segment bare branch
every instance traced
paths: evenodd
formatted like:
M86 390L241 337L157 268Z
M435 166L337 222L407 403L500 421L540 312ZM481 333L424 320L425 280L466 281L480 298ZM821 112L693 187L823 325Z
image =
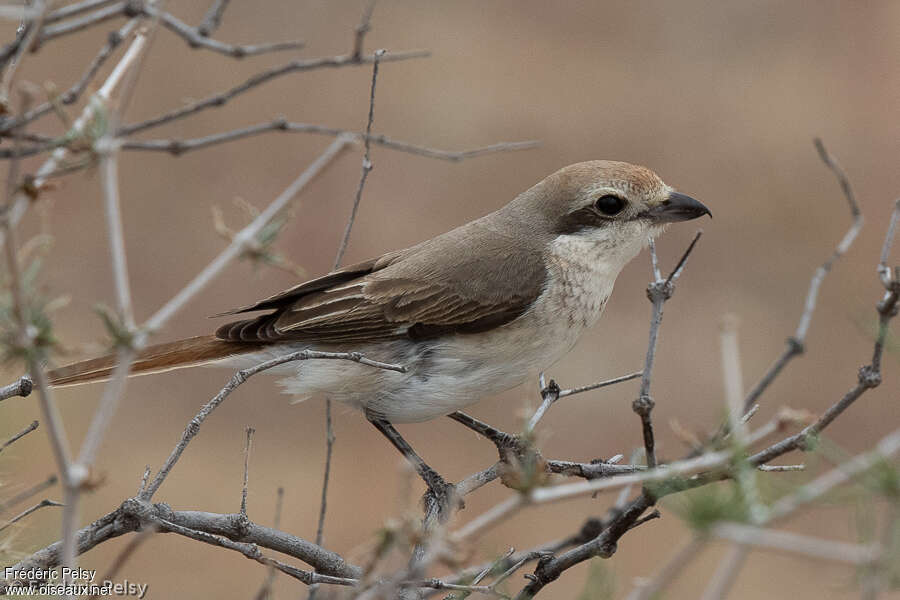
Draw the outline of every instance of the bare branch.
M676 552L662 567L652 579L641 581L629 594L625 600L649 600L655 597L669 585L697 556L706 545L707 539L694 535L687 544Z
M376 0L367 0L360 22L354 30L354 38L352 52L352 56L358 60L362 55L364 38L371 28L370 22L375 8Z
M891 215L887 232L883 244L878 267L878 273L883 285L889 287L892 277L888 263L898 221L900 221L900 197L895 202L894 208Z
M240 514L245 517L247 516L247 504L249 473L249 463L252 441L252 437L256 429L248 426L245 431L246 433L246 442L244 452L244 466L241 499L240 510ZM321 542L317 541L317 545Z
M207 37L216 30L220 26L224 12L228 5L230 0L213 0L204 17L197 29L197 33L202 36Z
M199 431L200 427L207 417L238 387L248 379L254 375L274 367L288 362L319 359L346 360L377 368L405 373L405 367L371 360L358 353L332 353L306 350L292 353L266 361L250 368L238 371L218 394L205 404L189 423L169 457L154 479L139 495L140 499L146 501L150 499L165 479L180 457L186 447Z
M278 118L271 121L198 138L184 139L126 140L121 143L122 150L154 151L167 152L176 156L196 150L269 132L306 133L331 136L348 135L356 141L369 142L390 149L430 158L456 162L492 153L532 149L539 145L538 141L505 142L463 151L451 151L421 146L393 139L381 134L366 134L343 129L314 124L291 122ZM43 141L41 146L35 149L36 152L47 150L55 141ZM6 156L10 152L0 153L0 157Z
M652 305L652 312L648 344L639 395L632 404L633 410L641 419L647 466L653 469L657 464L654 436L651 415L655 403L650 394L650 389L653 365L655 357L659 328L662 320L663 304L674 294L674 285L702 233L698 231L678 262L675 268L666 279L661 278L655 246L651 239L649 247L654 281L647 286L647 295Z
M256 524L238 514L222 514L194 511L173 511L163 504L151 504L135 498L126 501L117 509L78 531L76 537L78 553L83 553L104 542L124 534L140 530L157 519L162 519L171 524L238 542L260 546L301 560L315 567L319 573L338 577L357 578L362 574L362 568L348 563L339 555L288 533ZM49 569L60 564L62 542L56 542L32 554L10 567L11 571L21 573L33 569ZM4 593L9 585L15 585L14 581L0 581L0 594Z
M835 173L850 208L852 224L831 255L815 272L810 283L801 317L794 335L787 340L787 346L784 352L775 362L745 398L744 411L749 410L791 359L803 353L805 340L816 305L819 290L824 279L838 259L846 253L861 229L864 221L848 179L840 167L827 151L820 139L816 137L815 145L823 162Z
M138 531L116 557L108 570L99 581L112 581L128 560L136 553L137 549L157 531L157 527L151 524ZM97 599L100 596L94 595L91 600Z
M19 432L15 434L1 445L0 446L0 452L26 435L37 429L39 425L39 421L35 420L32 423Z
M564 389L559 392L559 398L561 398L605 387L619 383L635 379L641 377L643 373L642 371L638 371L626 375L603 381L590 384L576 388Z
M16 396L27 397L33 389L34 384L29 376L25 375L15 382L0 388L0 401Z
M56 484L58 480L57 475L53 474L43 481L17 494L11 498L0 503L0 514L7 511L8 509L41 492Z
M43 507L50 506L63 506L63 504L49 499L45 499L16 516L0 527L0 533L15 523Z
M192 298L198 293L234 259L244 251L247 244L256 237L263 228L292 201L294 197L332 162L346 147L349 142L347 138L337 137L316 160L312 163L263 211L250 223L234 236L232 243L223 251L179 292L151 316L145 324L144 329L151 332L156 331L175 314Z
M713 536L729 540L742 545L797 554L816 559L858 565L869 564L879 556L878 547L822 539L790 532L767 529L735 523L720 523L711 528L710 532Z
M199 28L191 27L168 12L155 9L145 4L143 11L148 16L159 19L161 24L184 39L193 48L203 48L236 58L240 58L279 51L296 50L304 47L305 43L299 40L251 45L234 45L215 40L202 33Z
M747 546L737 544L730 547L724 558L722 559L701 599L702 600L722 600L726 597L738 574L745 562L748 552Z
M373 67L369 100L369 108L364 140L364 156L362 162L361 174L350 215L340 242L334 264L334 269L337 269L341 262L347 247L352 229L355 221L366 180L373 167L370 157L371 139L371 132L374 119L374 105L379 63L385 54L385 50L379 49L374 54ZM370 2L370 6L374 6L374 2Z
M231 99L271 80L295 72L301 72L324 68L333 68L373 63L375 59L374 55L368 55L355 59L349 55L308 59L301 59L258 73L240 84L220 93L192 103L186 106L136 124L123 126L116 134L120 136L125 136L183 118L208 108L223 106ZM393 53L384 57L383 61L397 61L425 57L430 54L426 51L415 50L404 52Z

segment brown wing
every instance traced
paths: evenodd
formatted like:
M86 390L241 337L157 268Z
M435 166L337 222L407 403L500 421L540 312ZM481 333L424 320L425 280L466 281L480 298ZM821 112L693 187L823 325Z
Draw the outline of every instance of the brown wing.
M249 342L314 341L322 343L356 342L404 337L425 338L448 333L475 333L508 323L523 314L542 290L547 275L540 253L535 247L523 247L484 227L477 221L418 246L345 268L233 312L273 309L270 314L225 325L216 334L220 339Z

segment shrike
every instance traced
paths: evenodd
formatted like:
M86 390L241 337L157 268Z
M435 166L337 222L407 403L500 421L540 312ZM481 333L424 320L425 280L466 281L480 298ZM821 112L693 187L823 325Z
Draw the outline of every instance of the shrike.
M372 359L408 366L404 374L341 361L300 361L273 368L286 392L299 397L320 393L359 409L409 458L433 491L444 483L411 449L390 424L423 421L447 415L488 395L512 388L558 361L600 316L622 268L668 224L711 214L703 204L674 190L649 169L622 162L592 161L570 165L548 176L497 211L420 244L335 271L226 314L260 312L264 314L222 325L216 333L153 346L143 350L131 369L135 375L205 364L244 368L296 350L357 351ZM108 378L116 362L111 355L51 370L51 384L64 387Z

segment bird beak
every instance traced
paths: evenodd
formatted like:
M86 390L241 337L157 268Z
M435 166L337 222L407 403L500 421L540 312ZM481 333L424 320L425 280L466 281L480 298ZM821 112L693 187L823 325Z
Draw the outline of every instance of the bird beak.
M666 223L684 221L695 219L705 215L712 217L710 210L703 204L689 196L676 192L672 192L660 205L650 209L645 214L658 223Z

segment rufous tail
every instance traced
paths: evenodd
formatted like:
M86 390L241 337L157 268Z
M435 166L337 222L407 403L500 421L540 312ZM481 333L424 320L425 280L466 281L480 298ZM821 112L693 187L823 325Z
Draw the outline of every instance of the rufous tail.
M231 342L218 339L211 335L206 335L150 346L142 350L131 366L130 375L138 375L156 373L205 364L258 349L259 344ZM108 379L117 363L115 355L108 355L71 364L49 371L48 376L51 386L58 387L78 385Z

